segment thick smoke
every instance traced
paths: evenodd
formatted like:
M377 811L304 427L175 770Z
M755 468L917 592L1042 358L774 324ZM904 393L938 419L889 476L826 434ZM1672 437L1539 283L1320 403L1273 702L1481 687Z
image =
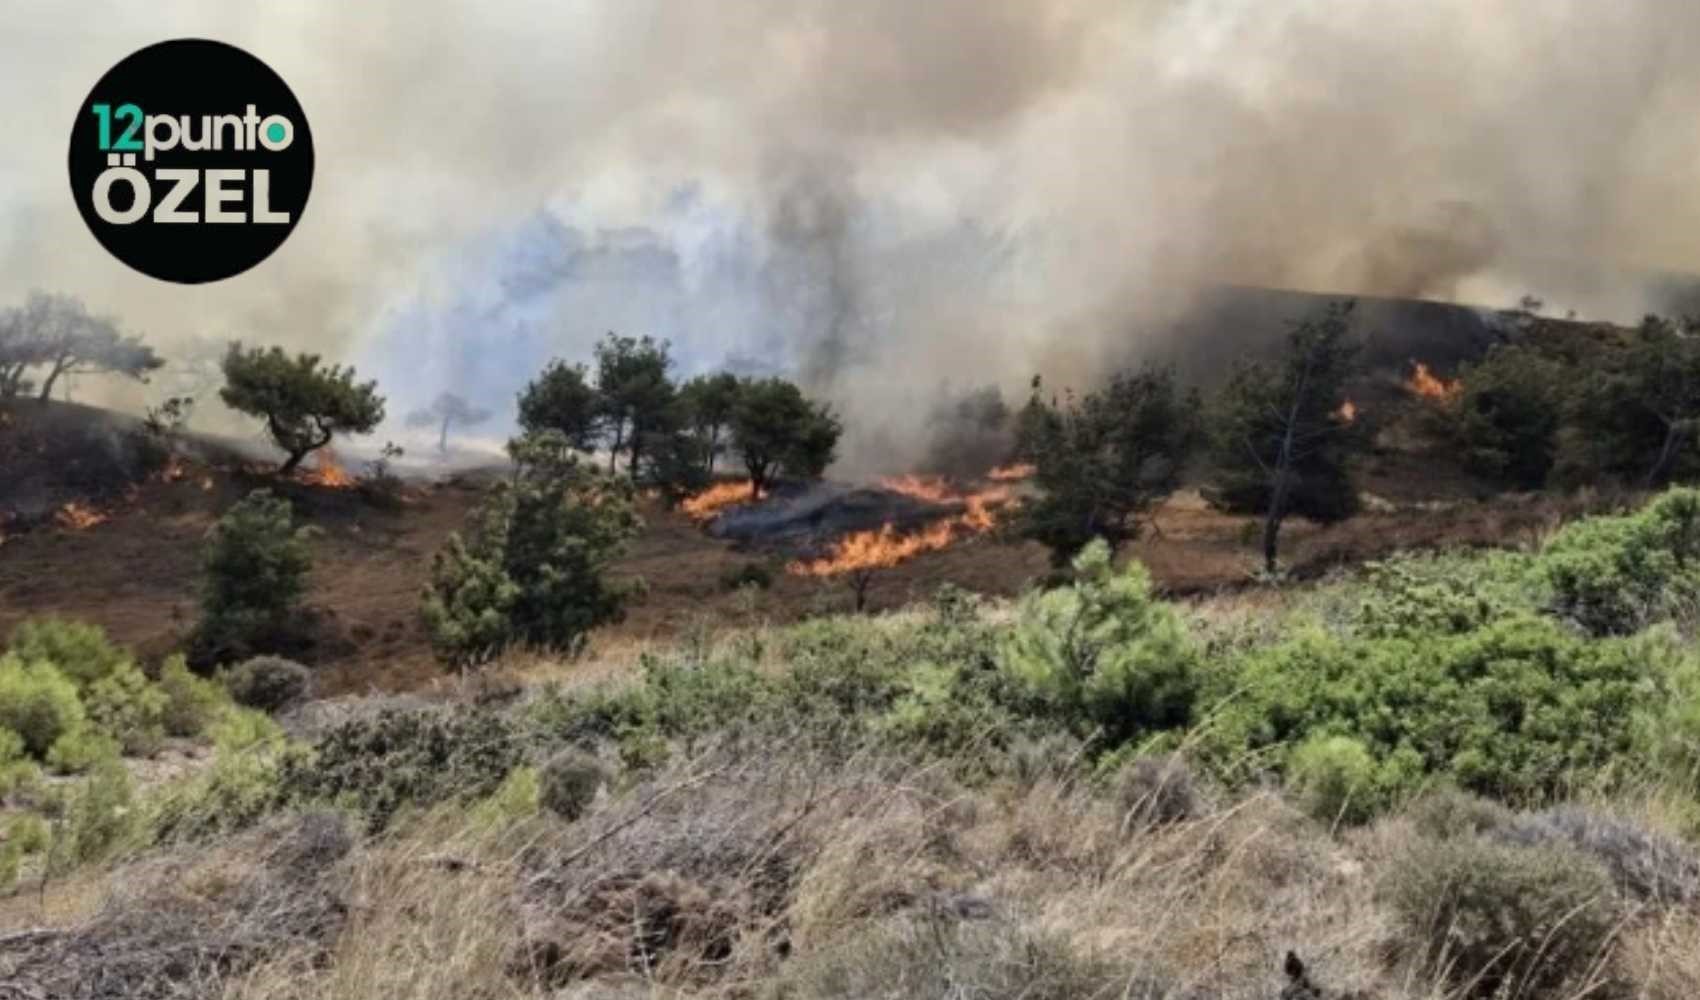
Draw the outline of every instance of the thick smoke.
M840 472L889 471L919 460L938 386L998 385L1017 400L1032 372L1079 385L1184 331L1202 290L1226 283L1509 305L1527 291L1557 310L1622 320L1667 303L1672 278L1700 269L1700 204L1692 196L1700 146L1700 6L1630 0L1604 8L1590 0L1334 0L727 0L302 2L261 7L199 0L149 4L0 1L0 85L11 96L0 160L0 300L37 286L76 294L165 344L235 337L315 348L381 379L399 415L448 389L509 415L514 392L552 355L581 359L606 330L671 339L683 375L723 365L790 372L836 403L850 428ZM168 286L125 271L88 237L64 187L64 144L87 87L122 55L162 37L218 37L256 52L291 82L314 127L320 170L306 216L285 248L252 273L209 287Z

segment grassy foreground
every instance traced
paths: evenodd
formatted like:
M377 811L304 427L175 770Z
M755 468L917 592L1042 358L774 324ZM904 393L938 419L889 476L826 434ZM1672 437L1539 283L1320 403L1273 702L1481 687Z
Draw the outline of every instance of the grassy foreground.
M1005 606L946 591L927 609L702 637L647 657L634 675L578 684L469 685L466 697L431 706L370 700L297 708L272 721L198 690L205 758L185 777L144 783L110 754L70 779L14 780L6 845L17 869L1 918L0 983L31 997L580 997L1685 998L1700 995L1700 670L1691 639L1700 587L1700 501L1679 490L1636 513L1576 522L1535 551L1406 557L1313 586L1177 606L1153 596L1144 572L1089 549L1066 585ZM105 707L53 739L19 736L14 772L74 733L77 745L118 745L139 726L121 694L90 681L76 697ZM0 668L65 695L47 672L90 678L97 644L60 644Z

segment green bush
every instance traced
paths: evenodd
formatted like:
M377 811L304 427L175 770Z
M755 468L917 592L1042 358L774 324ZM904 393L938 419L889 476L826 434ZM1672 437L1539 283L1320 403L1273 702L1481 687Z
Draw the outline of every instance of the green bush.
M574 820L583 815L593 802L598 791L613 779L609 768L593 755L583 751L569 749L559 753L543 765L539 774L538 800L541 806L568 820Z
M94 625L54 618L25 621L14 630L7 650L24 662L43 662L51 664L80 688L85 689L130 663L131 656L110 642L103 629Z
M634 506L631 480L606 475L577 460L561 433L547 430L509 443L517 473L472 514L467 535L454 534L434 559L420 612L439 658L453 666L477 665L513 643L577 653L593 628L619 619L637 585L614 579L607 570L640 527Z
M193 642L193 659L198 667L291 646L298 631L298 609L312 561L305 529L295 528L290 502L263 489L254 491L228 509L215 525L203 556L201 618Z
M122 746L116 739L100 731L84 726L64 734L50 747L46 757L46 764L54 771L61 774L78 774L88 771L100 763L118 760L122 754Z
M32 783L32 777L40 773L28 756L23 738L10 729L0 728L0 803L2 803L18 789Z
M1136 561L1119 573L1114 570L1108 546L1099 541L1089 544L1074 561L1075 582L1069 587L1028 595L1021 603L1016 624L1000 648L999 664L1059 719L1074 729L1098 729L1111 747L1148 733L1184 727L1189 723L1198 686L1198 652L1173 608L1151 596L1149 575Z
M58 872L107 859L124 849L139 846L145 841L147 831L141 811L137 809L133 785L128 771L117 758L107 758L98 763L86 778L59 791L55 809L62 817L57 833L48 850L51 871Z
M9 653L0 657L0 729L10 730L20 736L26 750L37 759L44 758L51 747L66 734L83 726L85 714L74 683L49 662L23 660L15 654Z
M1632 634L1650 623L1693 608L1700 595L1700 491L1684 488L1668 490L1636 514L1592 517L1570 523L1555 536L1539 556L1537 567L1553 591L1554 610L1596 635Z
M1454 635L1469 632L1516 612L1535 610L1539 603L1530 580L1529 559L1517 553L1497 552L1483 554L1403 555L1365 564L1363 578L1349 590L1358 596L1348 622L1356 635L1373 638L1403 637L1420 639L1431 635Z
M522 747L512 724L498 714L483 710L383 712L376 716L347 722L327 732L317 741L310 755L284 757L278 780L283 800L300 804L327 803L346 806L362 813L372 833L384 829L404 806L424 807L444 802L477 800L492 794L521 762Z
M282 657L262 656L249 659L230 669L224 676L224 683L232 698L240 705L273 713L307 700L311 687L311 673L305 666Z
M1519 613L1462 634L1368 639L1333 634L1316 627L1299 627L1291 638L1275 644L1241 650L1212 664L1207 700L1218 707L1201 742L1201 752L1230 774L1274 748L1301 743L1320 734L1356 738L1377 762L1379 788L1388 801L1416 789L1428 777L1447 777L1466 789L1497 798L1520 801L1557 795L1627 757L1636 739L1629 720L1648 693L1652 646L1643 640L1587 640L1548 619Z
M89 723L102 735L116 741L125 754L146 755L156 751L164 739L164 714L169 701L167 694L148 680L132 662L124 661L115 670L84 688L83 699Z
M1590 985L1612 946L1617 926L1609 879L1596 863L1571 851L1514 847L1471 837L1446 841L1418 840L1410 850L1390 860L1377 888L1394 913L1402 933L1418 944L1425 973L1441 977L1462 996L1486 999L1503 995L1530 998L1576 996Z
M1330 825L1340 823L1354 824L1367 821L1377 809L1379 796L1377 763L1361 742L1346 736L1315 736L1295 748L1290 757L1287 769L1288 782L1302 808L1315 819Z
M1544 484L1555 462L1558 432L1563 414L1563 380L1561 366L1532 348L1499 344L1482 361L1461 371L1462 393L1445 408L1450 431L1461 446L1461 460L1475 473L1517 488L1536 489Z
M239 720L223 726L222 739L211 767L187 780L165 788L151 803L153 835L158 839L198 839L246 828L284 804L281 774L285 760L303 755L303 749L283 741L277 733Z
M166 735L180 737L191 737L200 735L212 726L231 699L216 681L197 676L189 670L185 658L179 655L168 658L161 667L157 686L166 698L161 720Z

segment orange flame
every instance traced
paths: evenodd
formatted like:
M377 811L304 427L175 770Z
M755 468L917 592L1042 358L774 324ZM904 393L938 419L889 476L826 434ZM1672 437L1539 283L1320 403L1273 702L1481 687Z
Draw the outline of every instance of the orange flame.
M1334 412L1335 417L1345 424L1351 424L1355 422L1360 408L1348 397Z
M1030 463L1016 463L1011 465L995 467L987 473L986 478L996 482L1005 482L1025 480L1032 477L1036 472L1036 466Z
M904 475L880 479L880 485L886 489L906 495L918 500L934 503L945 503L957 501L963 498L959 492L951 488L941 477L930 476Z
M326 447L319 452L316 459L316 468L301 475L301 481L307 484L331 488L350 488L356 485L355 479L343 468L330 448Z
M1461 380L1446 380L1435 376L1424 362L1414 362L1414 371L1405 384L1408 389L1422 398L1439 401L1445 401L1458 395L1462 390Z
M80 531L91 528L108 520L110 516L76 500L67 503L55 513L55 521L63 530Z
M1008 490L996 488L972 494L950 493L941 483L910 476L884 482L887 487L920 498L963 503L965 510L957 516L936 522L915 533L899 534L893 524L887 523L880 528L846 535L833 545L827 555L819 559L794 561L787 566L787 571L796 575L823 577L893 566L925 553L944 549L964 538L988 532L996 525L992 508L1009 500Z
M690 519L701 522L711 519L725 508L757 500L751 480L745 480L719 482L683 501L679 507Z

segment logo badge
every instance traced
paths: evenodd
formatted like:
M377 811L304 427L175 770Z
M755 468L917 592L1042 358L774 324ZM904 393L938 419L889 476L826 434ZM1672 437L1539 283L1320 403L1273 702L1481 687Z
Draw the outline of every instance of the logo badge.
M135 270L162 280L190 284L218 281L253 268L278 248L295 228L307 204L314 166L312 137L303 110L284 81L258 58L234 46L206 39L176 39L145 47L121 61L102 77L79 108L72 128L68 165L74 200L94 236L108 251Z

